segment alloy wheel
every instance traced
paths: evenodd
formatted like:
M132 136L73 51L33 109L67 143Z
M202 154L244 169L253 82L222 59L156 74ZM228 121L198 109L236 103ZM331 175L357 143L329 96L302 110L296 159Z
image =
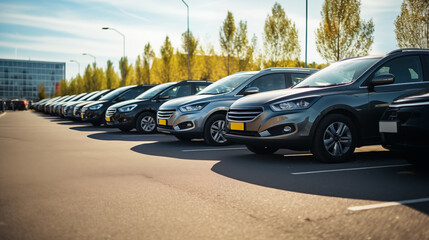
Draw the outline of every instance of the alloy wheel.
M352 144L352 134L350 129L345 123L341 122L334 122L327 127L325 131L323 136L323 140L324 146L328 153L333 156L341 156L347 153L350 148Z
M143 117L140 123L142 129L146 132L150 132L154 130L156 126L154 118L151 116L147 116Z
M222 144L226 142L227 140L225 136L226 132L225 131L225 120L217 120L211 125L210 130L210 134L212 139L217 143Z

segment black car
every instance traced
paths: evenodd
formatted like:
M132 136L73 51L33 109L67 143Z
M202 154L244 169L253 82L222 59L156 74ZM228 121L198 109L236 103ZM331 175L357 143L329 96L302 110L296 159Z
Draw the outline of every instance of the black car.
M81 120L81 108L88 104L98 100L110 92L114 90L115 89L107 89L105 90L99 91L99 92L90 97L84 101L80 103L76 104L76 105L73 109L73 115L74 119L79 120Z
M429 151L429 93L425 93L404 98L394 101L384 113L379 123L379 130L381 134L384 148L405 153L404 155L410 162L421 165L429 166L429 161L427 158L427 154Z
M356 147L381 143L381 137L379 131L379 121L386 108L396 99L429 91L429 49L399 49L382 56L371 56L348 59L337 62L315 73L290 89L260 93L241 98L231 105L227 115L227 138L238 143L244 143L250 151L261 154L266 153L272 153L281 148L297 150L311 150L316 159L325 162L342 162L350 159Z
M118 127L121 131L129 131L135 127L139 133L152 133L156 131L156 114L159 107L166 101L177 98L192 95L203 89L212 83L208 81L189 81L172 82L159 85L142 94L135 99L115 104L110 107L109 108L106 113L106 121L107 125Z
M97 101L88 104L81 108L81 119L84 121L89 122L97 126L105 123L105 113L108 107L116 103L128 100L133 99L142 93L149 89L153 87L153 85L134 85L130 86L127 86L116 89L107 94L101 98Z

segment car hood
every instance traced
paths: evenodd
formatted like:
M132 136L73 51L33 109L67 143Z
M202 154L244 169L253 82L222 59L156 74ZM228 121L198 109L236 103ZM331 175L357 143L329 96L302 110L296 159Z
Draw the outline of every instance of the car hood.
M237 98L233 96L228 94L223 94L219 95L195 95L183 97L175 99L173 99L161 105L160 110L173 109L175 109L181 106L207 102L221 101L233 99Z
M125 106L132 104L137 104L142 103L148 101L147 99L143 100L133 99L129 100L123 101L122 102L116 103L110 106L109 108L114 109L115 109Z
M89 107L97 104L102 104L107 102L109 101L105 100L103 101L96 101L89 103L86 105L85 106L85 107Z
M313 95L317 95L318 91L319 92L323 90L319 88L288 88L290 89L285 89L259 93L252 95L246 96L236 101L231 107L236 107L241 105L246 106L260 106L264 104L278 101Z

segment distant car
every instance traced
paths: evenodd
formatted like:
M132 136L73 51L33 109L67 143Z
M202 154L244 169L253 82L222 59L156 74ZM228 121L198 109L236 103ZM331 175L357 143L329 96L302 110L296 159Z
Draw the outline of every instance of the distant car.
M260 71L241 72L228 76L214 83L200 92L196 95L177 99L164 103L160 108L158 112L158 131L176 136L180 140L189 140L193 138L204 138L207 144L212 145L223 145L228 144L225 134L225 119L226 113L232 103L243 96L256 93L288 88L298 83L313 73L317 71L316 69L292 68L271 68Z
M74 108L77 104L84 102L86 102L86 100L94 95L95 95L100 91L94 91L89 93L88 93L80 98L81 99L71 101L64 104L62 114L63 112L64 117L69 118L69 119L73 118L73 114Z
M382 56L370 56L347 59L334 63L310 76L300 83L289 89L251 95L240 99L231 105L227 117L227 138L235 142L245 144L250 151L259 154L270 154L281 148L296 150L311 150L316 159L323 162L342 162L350 160L356 147L381 143L381 137L378 124L383 113L391 102L399 98L409 96L429 90L429 49L399 49Z
M99 92L90 97L84 101L75 105L75 106L73 109L73 115L74 119L79 120L81 120L81 109L86 105L90 103L98 100L104 96L105 95L114 90L115 89L108 89L100 91Z
M210 85L213 82L207 81L196 81L186 80L188 81L173 82L161 84L153 88L142 94L135 99L122 102L110 106L106 112L106 124L112 126L117 127L121 130L127 132L134 128L136 128L138 132L144 134L156 132L156 114L159 108L163 103L172 99L193 95Z
M86 122L89 122L97 126L105 123L105 113L108 107L116 103L128 100L133 99L142 93L153 87L153 85L133 85L131 86L125 86L114 90L110 92L98 100L88 104L83 107L81 111L81 119Z
M25 100L13 100L12 103L15 111L16 110L28 110L28 102Z
M379 123L379 128L382 138L383 146L391 150L403 152L406 159L415 164L429 166L429 161L427 157L429 153L429 93L425 93L399 99L390 104L388 109L384 113Z

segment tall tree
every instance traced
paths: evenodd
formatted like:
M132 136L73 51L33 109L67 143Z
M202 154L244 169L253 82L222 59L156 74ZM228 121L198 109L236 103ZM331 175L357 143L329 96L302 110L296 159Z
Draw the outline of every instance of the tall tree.
M145 82L144 69L144 68L141 56L139 54L138 56L135 65L135 70L136 80L137 84L143 84Z
M173 47L170 41L168 36L166 36L166 38L163 45L162 45L160 50L161 56L162 65L161 69L160 78L161 82L165 83L171 81L171 76L173 65L174 48Z
M151 84L151 77L150 70L153 63L153 61L155 57L155 53L150 44L151 43L147 43L144 48L143 59L143 69L144 75L143 73L144 79L144 83Z
M186 32L182 34L182 45L183 51L189 54L189 55L190 63L190 74L189 78L192 79L193 79L192 74L193 76L193 66L195 61L195 57L197 50L199 42L193 35L192 32L189 32L189 53L188 52L188 36L187 32ZM187 62L187 55L183 55L186 59Z
M45 87L44 83L40 83L38 87L38 96L39 100L46 98L46 94Z
M395 32L397 41L400 48L429 48L429 0L404 0L401 6L401 13L397 17L395 21Z
M85 70L85 72L83 78L84 85L82 87L84 88L80 89L79 88L79 93L86 92L87 92L91 91L94 87L93 77L94 71L90 64L88 64Z
M220 45L222 50L227 56L226 69L227 67L227 73L229 76L231 72L230 69L231 57L233 56L235 48L234 47L234 40L236 28L233 15L232 12L228 11L227 16L223 23L223 26L221 27L219 35L220 35Z
M295 26L295 23L287 17L285 11L280 4L276 2L273 7L270 15L268 15L265 21L264 30L264 46L266 53L268 57L267 62L267 67L276 67L281 65L286 60L296 58L300 55L300 48L298 40L298 32Z
M130 85L136 84L135 73L134 75L134 70L133 66L128 64L128 60L126 56L125 58L121 58L119 65L120 65L120 69L122 78L122 84L125 84L125 86Z
M322 20L316 32L316 44L317 50L326 61L337 61L344 58L367 55L374 40L373 34L374 30L374 24L372 20L367 21L361 20L360 13L360 8L361 4L360 0L325 0L321 13L322 17Z
M115 72L113 66L113 61L112 63L109 59L107 62L107 66L105 74L106 76L106 88L109 89L113 89L118 87L121 85L119 77Z

